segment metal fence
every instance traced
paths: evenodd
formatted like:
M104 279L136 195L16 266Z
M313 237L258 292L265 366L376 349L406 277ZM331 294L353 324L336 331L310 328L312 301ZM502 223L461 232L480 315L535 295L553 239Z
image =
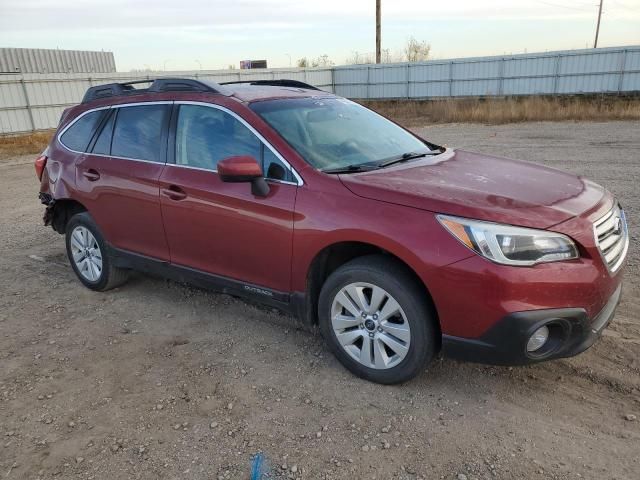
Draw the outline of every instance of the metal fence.
M368 99L421 98L476 96L553 95L564 94L617 93L640 91L640 45L627 47L561 51L542 53L429 61L421 63L413 63L345 66L335 68L334 83L336 93L349 98Z
M125 73L109 73L90 76L86 74L48 74L0 75L0 134L20 133L55 128L64 109L80 102L87 89L91 86L107 83L122 82L167 76L207 79L219 82L245 80L278 79L285 78L298 80L315 85L328 91L333 91L332 83L333 75L332 68L318 69L250 70L196 71Z
M348 66L314 69L242 70L131 73L85 74L46 74L0 75L0 134L16 133L55 128L63 109L79 102L88 87L104 83L170 76L210 79L217 82L247 80L288 78L303 81L345 97L357 99L413 99L476 96L543 95L640 92L640 46L551 52L545 53L430 61L421 63Z

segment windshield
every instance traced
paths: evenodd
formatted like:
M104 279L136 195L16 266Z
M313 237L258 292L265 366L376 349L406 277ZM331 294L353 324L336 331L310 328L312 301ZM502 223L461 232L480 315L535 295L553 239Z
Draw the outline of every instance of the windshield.
M379 166L396 158L410 158L409 154L417 156L431 152L427 144L387 119L356 103L342 98L303 98L301 99L281 99L253 103L250 107L269 124L310 164L318 169L328 171L350 168L355 171L360 166Z

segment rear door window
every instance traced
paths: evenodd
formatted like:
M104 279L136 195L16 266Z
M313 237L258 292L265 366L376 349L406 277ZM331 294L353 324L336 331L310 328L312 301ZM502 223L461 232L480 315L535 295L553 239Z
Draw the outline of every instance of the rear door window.
M108 110L104 109L87 113L81 117L74 123L61 135L60 140L63 145L72 150L78 152L85 152L103 116Z
M111 151L111 156L157 162L164 162L164 153L162 144L163 130L168 110L168 105L162 104L154 104L152 105L141 105L122 107L118 108L113 135Z
M116 112L114 111L110 111L110 115L99 134L93 147L92 153L96 154L109 155L111 147L111 142Z

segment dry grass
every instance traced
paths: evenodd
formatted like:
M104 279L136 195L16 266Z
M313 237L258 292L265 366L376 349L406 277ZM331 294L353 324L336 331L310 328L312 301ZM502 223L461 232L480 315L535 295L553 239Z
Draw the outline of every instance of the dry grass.
M11 156L31 154L40 154L46 147L52 137L54 130L38 132L28 134L5 136L0 136L0 158Z
M363 104L381 113L406 126L419 126L436 123L478 123L499 124L532 121L596 121L619 120L640 120L640 97L625 97L600 96L596 97L534 97L512 98L477 98L430 100L410 100L362 101ZM0 158L25 154L38 154L44 150L53 134L53 130L12 136L0 136Z
M618 120L640 120L640 97L603 97L538 97L478 99L409 100L387 101L364 101L363 104L405 125L415 126L433 123L480 123L499 124L532 121L595 121Z

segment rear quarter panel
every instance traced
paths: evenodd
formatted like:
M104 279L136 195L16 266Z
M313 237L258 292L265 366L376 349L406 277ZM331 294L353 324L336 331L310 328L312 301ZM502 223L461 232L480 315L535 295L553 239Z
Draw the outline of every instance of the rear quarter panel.
M58 132L56 132L47 150L48 159L41 181L41 186L40 191L49 194L56 200L73 198L73 193L75 190L75 163L77 154L69 151L60 144L57 138Z

